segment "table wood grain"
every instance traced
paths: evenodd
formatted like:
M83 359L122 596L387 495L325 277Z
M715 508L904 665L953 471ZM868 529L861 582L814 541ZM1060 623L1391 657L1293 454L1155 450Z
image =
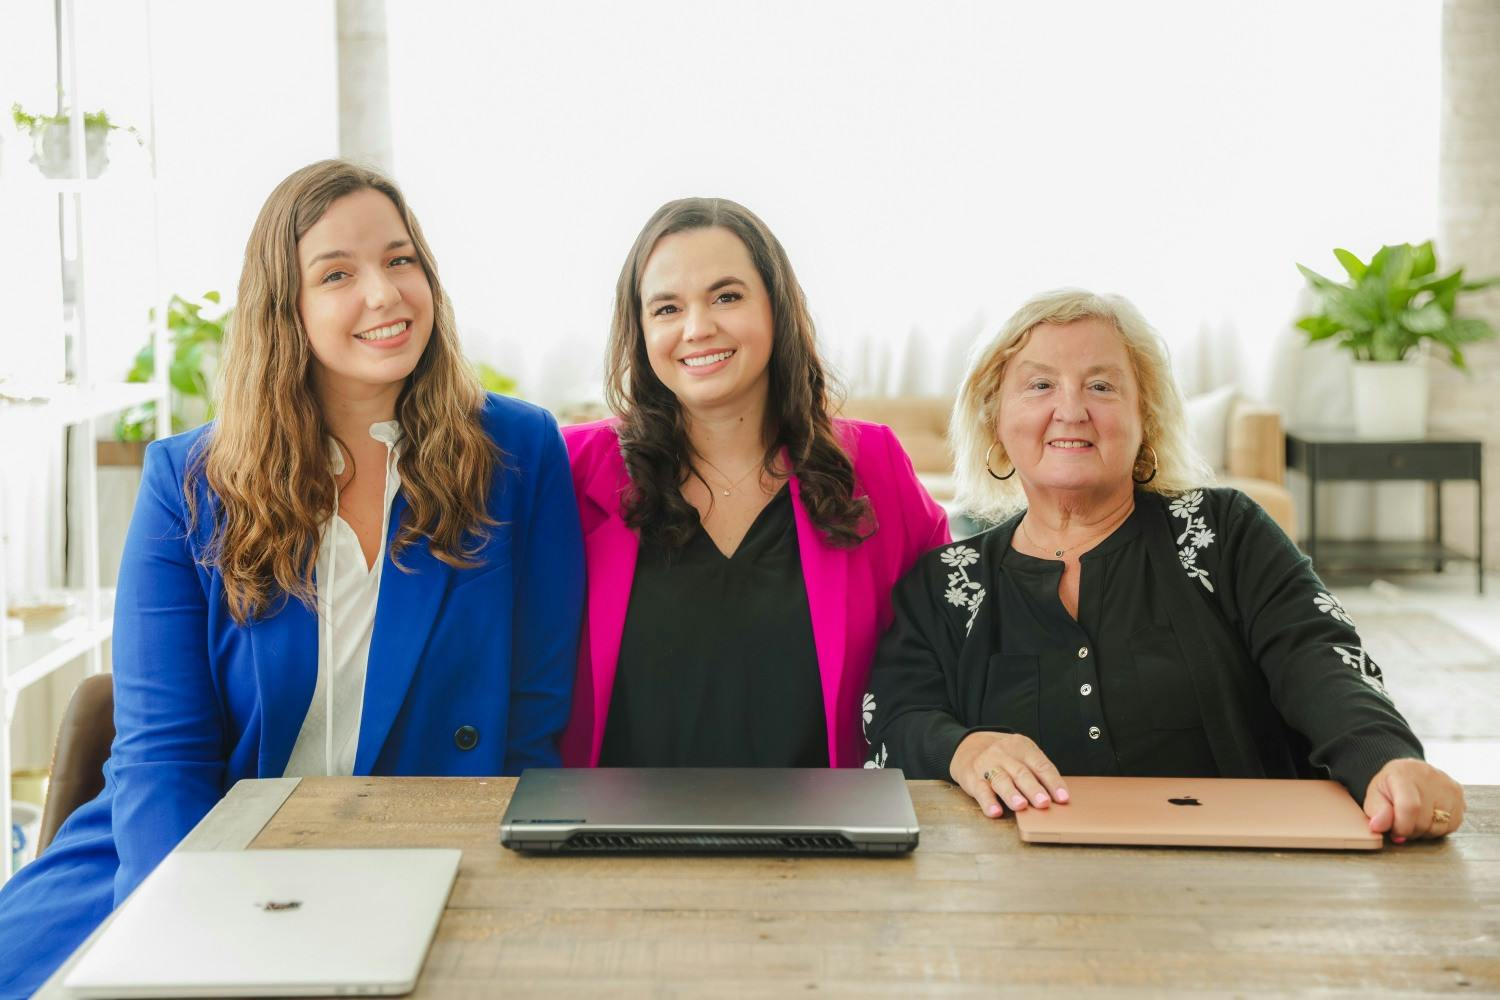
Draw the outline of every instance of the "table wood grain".
M520 855L499 846L498 829L515 779L303 778L267 820L231 795L194 836L223 848L461 847L461 870L415 996L450 997L992 997L1004 986L1023 996L1341 996L1500 995L1500 787L1469 787L1469 816L1461 832L1442 841L1387 846L1378 853L1046 846L1021 843L1010 819L986 820L960 790L944 782L910 782L921 831L920 849L905 857L605 855Z

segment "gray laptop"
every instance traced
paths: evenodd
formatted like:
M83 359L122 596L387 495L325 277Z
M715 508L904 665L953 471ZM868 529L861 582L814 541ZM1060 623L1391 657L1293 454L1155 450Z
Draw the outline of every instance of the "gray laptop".
M455 878L461 851L444 849L307 850L173 851L142 883L91 942L62 980L70 996L88 998L388 995L412 991Z
M601 768L593 769L529 769L522 774L501 825L500 839L503 846L519 850L566 852L660 851L665 852L790 852L896 854L912 851L918 844L918 825L902 772L895 769L758 768Z

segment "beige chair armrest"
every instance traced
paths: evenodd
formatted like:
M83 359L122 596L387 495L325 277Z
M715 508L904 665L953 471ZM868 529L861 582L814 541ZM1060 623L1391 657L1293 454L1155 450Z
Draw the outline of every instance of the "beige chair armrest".
M1237 404L1230 419L1226 443L1226 471L1228 476L1266 480L1277 485L1285 484L1285 442L1280 409L1273 406L1242 402Z

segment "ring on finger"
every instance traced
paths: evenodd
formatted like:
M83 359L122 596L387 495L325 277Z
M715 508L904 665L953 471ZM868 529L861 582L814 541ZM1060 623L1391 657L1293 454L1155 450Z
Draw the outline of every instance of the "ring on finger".
M1451 819L1451 815L1448 811L1435 807L1432 812L1432 822L1436 824L1445 824L1449 823Z
M1002 773L1003 769L999 767L995 767L985 771L982 776L984 781L988 783L996 776Z

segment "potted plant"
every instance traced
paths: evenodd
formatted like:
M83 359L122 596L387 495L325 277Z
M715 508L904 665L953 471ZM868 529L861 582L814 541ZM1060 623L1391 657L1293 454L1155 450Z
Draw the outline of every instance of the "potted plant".
M18 130L28 133L33 138L34 150L30 162L36 164L44 176L55 179L78 176L72 158L72 139L70 115L65 110L56 115L34 115L25 111L18 102L12 105L12 119ZM121 130L133 136L139 145L145 142L136 128L115 124L104 110L83 114L86 153L85 158L87 178L96 179L108 164L107 143L110 132Z
M219 309L221 297L217 291L209 291L197 302L173 294L168 304L167 328L173 348L167 375L173 392L173 410L170 429L158 428L155 402L140 403L123 412L115 426L117 442L140 442L133 451L143 451L144 441L188 429L212 418L214 414L210 391L217 365L218 354L232 310ZM155 372L154 339L149 339L136 355L126 381L133 384L151 381ZM129 464L138 464L140 458L132 452ZM104 464L126 464L121 459L115 459Z
M483 388L487 391L503 395L517 395L518 384L515 379L502 373L487 363L482 361L473 364Z
M1500 283L1500 277L1465 282L1462 268L1440 276L1432 240L1419 245L1401 244L1383 246L1367 264L1346 249L1333 250L1348 276L1344 281L1334 281L1302 265L1297 265L1318 298L1319 310L1299 320L1295 325L1306 333L1309 343L1331 339L1354 356L1353 390L1356 434L1369 438L1413 438L1425 435L1427 416L1427 377L1424 363L1429 344L1445 351L1448 362L1467 373L1462 346L1494 338L1495 330L1485 319L1454 315L1459 295Z

